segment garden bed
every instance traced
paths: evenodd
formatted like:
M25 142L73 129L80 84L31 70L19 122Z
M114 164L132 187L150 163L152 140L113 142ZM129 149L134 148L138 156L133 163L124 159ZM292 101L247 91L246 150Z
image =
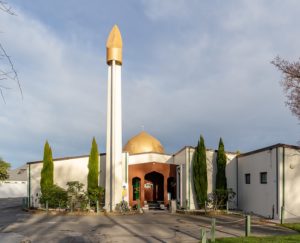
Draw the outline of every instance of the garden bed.
M99 211L98 213L93 211L87 211L75 210L72 212L68 210L64 209L50 209L47 211L46 209L40 208L33 208L29 209L25 209L23 210L32 214L44 214L56 216L56 215L75 216L99 216L112 215L116 216L123 215L133 215L140 214L142 213L136 210L133 210L121 213L122 212L113 212Z

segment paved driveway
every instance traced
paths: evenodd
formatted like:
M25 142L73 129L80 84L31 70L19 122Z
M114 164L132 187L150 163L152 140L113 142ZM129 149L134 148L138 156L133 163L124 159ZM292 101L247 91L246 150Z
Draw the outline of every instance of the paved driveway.
M48 216L44 214L36 215L31 215L22 211L19 206L0 208L1 212L0 223L0 242L8 243L13 242L94 242L188 242L199 242L200 228L205 228L209 231L211 220L209 217L184 215L172 215L163 211L151 211L141 215L119 216ZM244 236L244 221L234 216L218 216L216 237ZM289 234L296 232L270 225L261 225L254 221L252 229L253 234L258 235ZM230 222L237 221L234 223Z

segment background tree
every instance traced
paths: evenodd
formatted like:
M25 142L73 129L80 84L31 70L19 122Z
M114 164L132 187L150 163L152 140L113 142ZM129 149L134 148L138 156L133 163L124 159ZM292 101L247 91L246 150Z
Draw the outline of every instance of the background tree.
M281 86L282 84L287 99L286 104L290 109L293 115L295 115L300 121L300 59L296 62L290 62L283 59L279 57L276 57L271 63L277 67L283 74L283 78L281 81Z
M88 166L88 186L87 190L90 198L92 200L94 200L94 196L98 190L99 184L98 180L99 176L98 174L99 170L99 160L98 147L95 138L95 136L92 141L91 151L90 152Z
M230 197L232 196L234 197L233 193L232 195L232 190L227 190L226 168L227 158L225 153L224 144L222 138L220 138L219 143L217 154L216 163L217 167L216 180L216 188L214 192L213 193L213 198L215 209L219 207L223 208Z
M10 164L6 162L0 157L0 181L1 181L5 180L9 178L8 169L10 168Z
M44 148L43 169L42 167L41 175L41 179L40 183L41 189L42 194L47 194L49 191L53 186L53 174L54 168L52 156L52 151L50 146L49 145L48 141L46 141Z
M11 88L7 85L7 81L13 81L17 82L21 95L23 98L23 94L22 91L17 72L12 61L10 57L1 43L0 44L0 94L4 102L5 102L3 91L4 90L10 89ZM12 10L10 6L5 2L4 1L0 1L0 11L12 15L16 15Z
M205 203L206 200L207 202L207 185L208 187L207 179L207 175L206 154L206 150L205 146L204 139L201 135L197 145L195 151L192 164L193 166L193 179L196 196L199 207L203 207Z
M225 152L224 145L222 138L220 138L219 143L217 154L216 163L217 167L216 182L216 190L227 190L227 186L226 171L226 164L227 160Z

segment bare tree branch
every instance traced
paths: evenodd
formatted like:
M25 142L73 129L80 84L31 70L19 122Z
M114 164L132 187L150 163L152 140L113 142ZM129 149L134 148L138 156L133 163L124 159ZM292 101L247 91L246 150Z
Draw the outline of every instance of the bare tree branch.
M290 109L293 115L295 115L300 121L300 60L295 62L290 62L281 58L278 55L271 63L275 66L283 73L283 77L281 81L281 86L282 84L287 99L286 104Z
M11 79L16 81L18 85L22 98L23 100L23 94L19 79L13 63L11 59L8 55L5 50L1 44L0 42L0 51L2 51L8 62L10 66L11 71L6 73L5 72L5 76L9 77ZM12 77L8 75L10 74L8 73L12 73L13 75Z
M23 98L23 94L22 90L18 76L18 74L10 57L1 43L0 44L0 64L3 64L4 69L0 66L3 69L0 69L0 81L11 80L16 81L17 84L21 94L22 100ZM0 11L2 11L8 14L12 15L16 15L13 11L11 7L5 2L0 0ZM11 89L6 86L1 84L0 85L0 94L5 104L5 97L4 99L3 89Z
M12 8L9 6L7 2L1 1L0 2L0 10L1 10L11 15L16 15L15 12L13 12Z

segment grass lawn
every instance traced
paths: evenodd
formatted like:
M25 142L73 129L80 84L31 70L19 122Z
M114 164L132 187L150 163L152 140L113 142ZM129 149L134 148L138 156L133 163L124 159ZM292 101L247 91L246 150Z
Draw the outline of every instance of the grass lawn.
M259 243L263 243L267 242L272 243L270 242L279 243L293 243L300 242L300 234L298 234L296 235L277 236L267 237L246 237L226 238L222 238L216 239L216 243Z
M225 243L234 243L238 242L245 243L251 243L262 242L260 243L269 242L292 243L300 242L300 234L296 234L294 235L277 236L265 237L246 237L226 238L222 238L216 239L216 242ZM284 224L281 226L300 232L300 223L290 223L288 224Z
M296 231L300 232L300 223L285 223L287 224L283 224L282 226L288 228L289 228Z

